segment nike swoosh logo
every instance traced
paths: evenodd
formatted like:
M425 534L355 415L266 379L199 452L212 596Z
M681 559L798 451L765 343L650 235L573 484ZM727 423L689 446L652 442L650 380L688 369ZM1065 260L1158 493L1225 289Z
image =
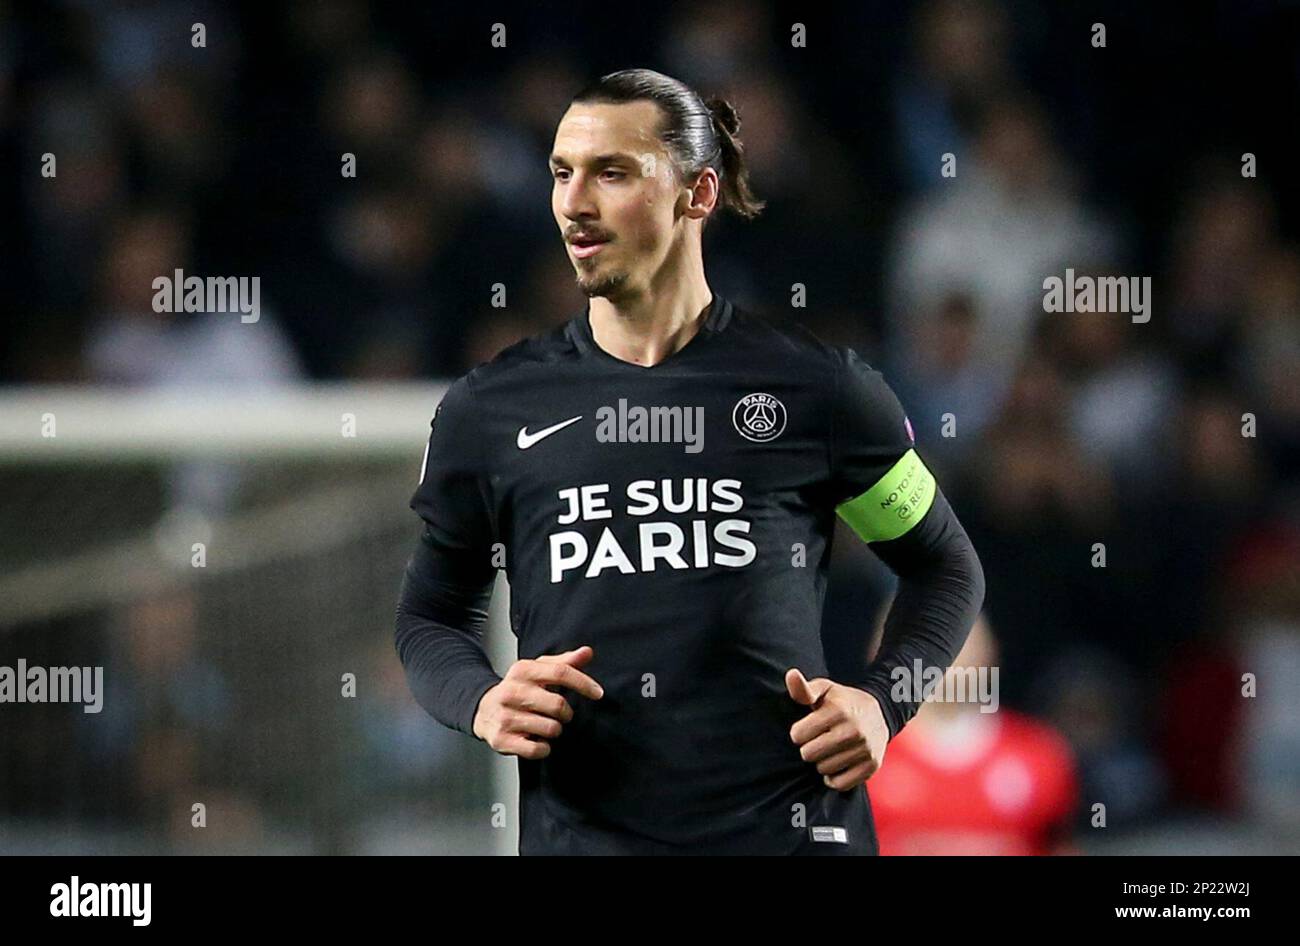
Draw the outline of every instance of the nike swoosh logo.
M546 437L582 419L582 414L545 428L534 433L529 433L526 426L519 429L517 437L517 447L522 450L527 449Z

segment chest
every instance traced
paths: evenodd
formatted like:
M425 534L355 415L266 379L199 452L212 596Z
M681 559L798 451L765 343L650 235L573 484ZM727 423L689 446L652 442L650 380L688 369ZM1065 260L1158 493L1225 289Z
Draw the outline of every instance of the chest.
M746 565L753 560L755 536L768 524L806 511L828 471L827 422L808 386L777 375L717 372L705 376L677 377L584 379L521 394L492 421L490 454L498 458L492 485L501 532L512 547L545 552L553 582L567 579L571 572L594 578L612 569L625 573Z

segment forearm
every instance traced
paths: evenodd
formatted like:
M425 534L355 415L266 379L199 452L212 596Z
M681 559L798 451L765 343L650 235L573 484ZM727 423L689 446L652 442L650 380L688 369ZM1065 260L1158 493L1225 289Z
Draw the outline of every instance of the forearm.
M924 671L949 668L959 653L982 606L985 591L983 570L972 543L941 492L926 516L916 527L898 539L871 546L899 577L899 588L887 616L880 649L858 684L878 699L892 739L915 714L920 706L912 683L918 666Z
M482 694L501 679L494 670L481 642L492 591L491 574L470 569L452 553L438 548L426 532L408 563L396 612L395 643L411 692L421 707L442 724L473 736L473 719Z

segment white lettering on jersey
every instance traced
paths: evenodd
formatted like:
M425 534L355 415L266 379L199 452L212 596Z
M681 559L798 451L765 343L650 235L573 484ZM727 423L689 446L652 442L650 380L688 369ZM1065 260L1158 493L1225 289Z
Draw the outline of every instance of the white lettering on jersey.
M664 567L676 570L714 566L742 568L756 560L756 546L747 536L752 525L746 519L728 518L713 522L703 518L682 520L664 519L637 522L635 545L625 549L611 527L605 525L592 550L586 536L573 529L549 535L550 581L555 584L580 568L583 579L597 578L612 568L622 574L650 573ZM724 479L710 483L706 477L691 478L632 481L626 488L625 516L646 517L657 513L664 517L708 513L737 513L744 507L740 480ZM561 525L615 518L615 510L608 507L609 483L568 487L557 491L563 510L556 518Z

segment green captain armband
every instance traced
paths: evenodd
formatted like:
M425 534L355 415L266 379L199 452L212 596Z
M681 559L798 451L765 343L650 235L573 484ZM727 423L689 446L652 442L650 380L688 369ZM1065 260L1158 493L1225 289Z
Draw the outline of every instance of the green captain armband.
M906 533L925 516L933 503L936 493L936 481L914 449L909 449L877 483L865 492L836 506L836 513L867 543L896 539Z

